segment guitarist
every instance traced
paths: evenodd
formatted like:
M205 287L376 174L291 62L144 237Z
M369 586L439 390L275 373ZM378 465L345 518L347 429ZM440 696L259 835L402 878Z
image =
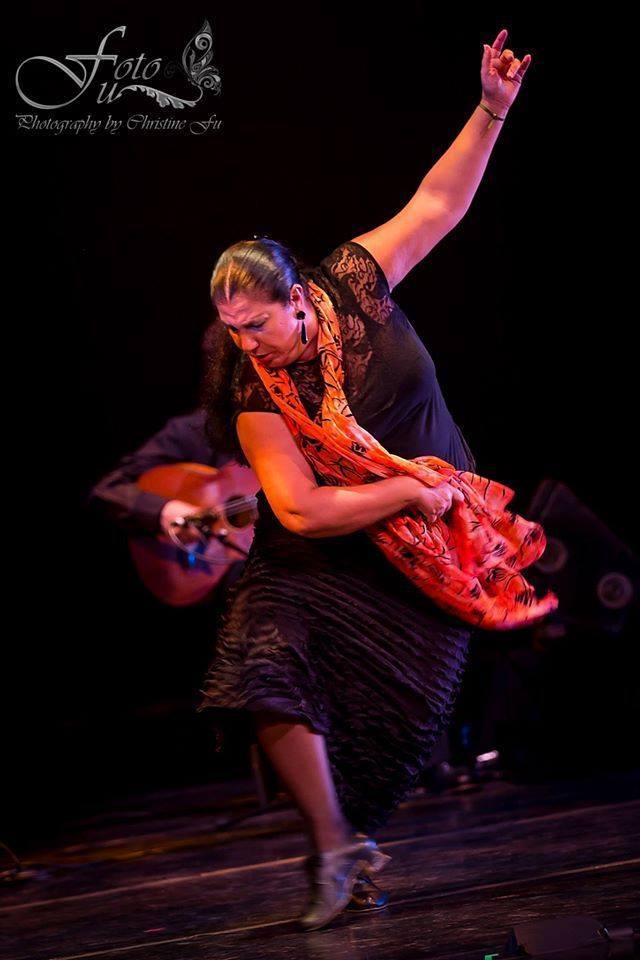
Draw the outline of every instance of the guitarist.
M168 533L171 522L197 512L199 508L180 500L168 499L157 494L139 490L136 480L152 467L181 462L195 462L219 468L233 459L228 453L214 453L206 438L204 428L205 415L203 409L197 408L189 413L170 418L162 428L134 451L123 456L112 471L98 481L89 494L89 504L99 503L109 517L128 533ZM232 563L219 585L222 591L233 583L243 569L244 560L240 559ZM184 539L189 539L188 525L179 535Z
M182 462L198 463L218 468L233 460L233 454L213 451L205 433L205 412L201 406L188 413L172 417L161 428L134 451L123 456L113 470L99 480L89 493L88 505L105 511L108 517L129 534L169 534L171 523L199 511L193 504L141 490L136 481L147 471L154 467ZM200 345L202 369L205 373L214 357L216 326L213 322L204 329ZM233 561L219 582L217 592L222 596L244 569L244 558ZM193 529L188 526L173 529L173 535L186 542L192 539Z

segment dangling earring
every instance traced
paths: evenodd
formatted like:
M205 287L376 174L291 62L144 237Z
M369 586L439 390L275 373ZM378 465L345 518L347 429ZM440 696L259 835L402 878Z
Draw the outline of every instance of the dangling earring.
M302 320L301 329L301 333L300 338L303 344L308 343L308 338L305 324L304 319L306 315L304 311L298 311L296 314L296 318Z

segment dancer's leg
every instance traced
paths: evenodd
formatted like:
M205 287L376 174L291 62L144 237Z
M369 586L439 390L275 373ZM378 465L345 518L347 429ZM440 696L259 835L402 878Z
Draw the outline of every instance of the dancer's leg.
M301 722L292 722L287 716L269 711L258 711L254 714L258 739L260 744L290 793L306 823L316 852L321 852L345 842L350 836L352 829L341 810L330 769L324 736L313 732L307 725Z

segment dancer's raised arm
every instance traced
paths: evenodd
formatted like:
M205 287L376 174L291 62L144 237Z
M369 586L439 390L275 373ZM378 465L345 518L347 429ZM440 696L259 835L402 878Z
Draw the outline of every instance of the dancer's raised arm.
M468 210L484 173L490 155L508 111L519 91L522 80L532 58L528 53L519 61L510 49L502 50L508 31L504 29L499 32L492 46L485 44L481 68L482 93L480 102L453 143L425 176L413 197L399 213L377 228L353 239L364 246L381 265L391 289L399 283L461 219Z

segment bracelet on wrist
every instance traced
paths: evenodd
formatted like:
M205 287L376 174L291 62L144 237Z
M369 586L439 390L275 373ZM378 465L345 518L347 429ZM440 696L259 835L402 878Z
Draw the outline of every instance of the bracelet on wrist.
M506 113L504 117L502 117L497 114L487 106L480 101L479 106L486 112L495 120L502 121L506 118Z

